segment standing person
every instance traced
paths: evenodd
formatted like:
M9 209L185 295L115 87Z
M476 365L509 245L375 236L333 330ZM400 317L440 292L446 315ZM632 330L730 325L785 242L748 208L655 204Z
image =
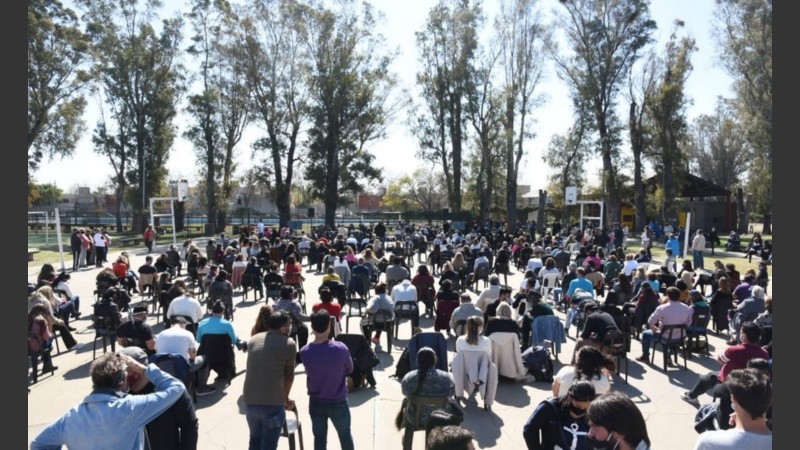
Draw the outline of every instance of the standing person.
M153 250L153 246L155 242L156 237L156 233L154 229L152 224L149 224L144 232L143 239L144 237L145 244L148 250L148 253L151 253Z
M176 402L185 390L184 383L159 369L155 364L145 365L128 356L114 353L107 353L99 356L91 364L90 371L93 387L92 393L79 404L43 429L32 441L30 448L34 450L60 448L63 444L69 448L90 450L123 449L145 449L145 425L160 415ZM144 395L125 395L129 390L140 391L149 382L153 383L155 392Z
M596 395L594 386L589 381L581 380L571 386L564 398L552 397L543 401L537 406L526 422L523 428L523 436L529 450L553 450L557 448L573 450L590 450L587 438L589 426L586 416L587 411Z
M88 265L89 253L91 249L91 239L87 235L87 231L83 228L79 228L79 237L81 240L81 248L79 258L79 267L84 267Z
M315 450L327 449L328 420L331 420L339 438L340 446L343 450L354 450L354 445L351 430L351 419L347 396L346 376L354 371L353 360L346 345L329 338L331 324L329 311L321 309L311 315L311 326L314 339L300 350L300 355L307 374L307 388L310 399L308 412L311 416Z
M651 443L647 432L646 423L642 413L631 399L623 393L617 392L610 392L600 396L593 401L588 408L587 415L590 427L587 437L593 448L612 448L618 450L650 450Z
M72 253L73 259L73 263L72 270L74 271L78 270L80 263L81 246L82 242L80 237L79 228L73 228L70 238L70 245Z
M275 311L268 318L269 331L254 334L248 342L247 365L243 389L243 400L246 411L246 418L250 433L248 450L275 450L282 432L282 426L286 417L286 410L295 410L295 403L289 397L294 378L295 359L297 351L295 341L289 337L291 321L287 312Z
M106 260L106 247L107 243L105 235L102 230L100 228L96 229L93 237L94 241L95 256L94 260L95 264L95 267L103 267L103 264Z
M772 449L772 432L767 425L766 415L772 403L772 384L768 376L755 369L739 369L731 372L725 382L730 392L734 411L730 418L730 423L734 428L726 430L707 431L700 434L694 450Z
M704 251L706 244L706 239L703 233L702 229L698 229L692 241L691 245L693 260L693 262L695 269L704 269L704 262L703 257Z

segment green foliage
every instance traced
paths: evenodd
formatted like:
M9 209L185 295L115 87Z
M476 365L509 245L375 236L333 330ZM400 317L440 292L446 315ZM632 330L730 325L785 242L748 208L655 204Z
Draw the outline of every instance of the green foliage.
M78 0L86 11L87 29L93 41L96 64L95 70L99 73L105 104L109 106L111 123L102 125L115 131L107 131L104 135L117 135L116 142L122 150L115 154L127 163L123 174L127 183L137 188L126 189L127 201L141 211L146 207L143 199L166 192L166 161L176 133L173 121L177 113L176 107L184 88L183 66L179 63L182 21L180 17L162 20L158 30L152 25L158 19L157 10L161 3L155 1Z
M86 68L90 55L89 40L81 30L78 18L73 10L65 7L58 0L28 0L28 114L27 137L29 171L35 171L44 157L71 156L84 129L82 118L87 103L82 92L92 79Z
M734 83L736 114L740 122L751 151L747 190L753 199L753 210L770 216L772 212L772 177L773 151L772 114L773 83L772 68L772 0L718 0L716 36L721 48L720 59L728 72L734 79Z
M466 111L471 77L474 71L474 61L478 45L477 30L484 20L479 2L467 0L441 0L430 10L424 29L415 33L422 68L417 74L417 85L421 91L422 102L411 111L408 120L409 126L419 143L418 156L442 168L444 175L449 204L452 210L459 211L462 207L462 167L466 122Z
M567 12L561 18L562 26L572 53L568 56L559 55L555 47L551 51L560 75L579 97L589 102L594 120L594 128L599 134L604 173L605 199L608 203L608 216L614 220L619 220L619 194L615 176L617 172L616 162L621 129L615 111L615 102L624 78L628 73L631 66L639 57L640 50L652 41L652 33L657 26L650 18L648 0L573 0L560 3Z
M366 148L367 144L384 136L387 123L394 110L389 103L390 94L397 82L388 69L394 55L383 50L384 42L383 36L375 32L379 25L369 4L365 3L360 8L352 1L341 1L335 11L316 4L302 9L305 44L310 57L308 89L312 104L310 111L311 122L308 132L308 154L305 177L311 184L316 196L324 201L326 224L333 225L336 210L349 196L366 188L366 183L381 179L381 173L373 164L374 157Z

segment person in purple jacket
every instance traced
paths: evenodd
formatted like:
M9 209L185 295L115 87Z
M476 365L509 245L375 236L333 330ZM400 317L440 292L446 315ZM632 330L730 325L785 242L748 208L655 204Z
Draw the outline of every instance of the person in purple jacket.
M300 351L300 357L305 367L307 378L307 388L310 399L309 412L311 416L315 450L323 450L327 448L328 420L330 419L338 435L342 450L354 450L354 445L351 429L351 417L348 403L346 377L354 370L353 361L346 345L329 338L331 321L327 310L321 309L311 314L310 321L314 340L303 347Z

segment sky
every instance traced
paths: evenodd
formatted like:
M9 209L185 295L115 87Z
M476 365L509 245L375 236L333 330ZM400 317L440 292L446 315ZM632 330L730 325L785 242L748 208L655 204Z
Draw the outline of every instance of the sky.
M659 26L654 34L656 49L660 51L670 34L674 20L679 18L685 22L683 32L696 40L697 49L692 60L694 68L687 81L685 92L691 103L687 110L689 124L697 116L714 113L717 97L732 97L732 79L719 65L716 44L712 36L714 0L651 0L651 16ZM545 70L545 77L537 90L546 96L545 105L533 113L535 137L526 142L518 184L530 185L533 191L545 188L550 172L541 158L553 134L563 134L572 122L572 111L566 86L556 75L550 63ZM399 54L391 66L398 79L397 93L415 90L415 76L419 66L415 33L423 28L430 8L436 0L373 0L372 5L386 15L380 29L386 40L386 48L398 50ZM89 106L85 116L87 129L72 158L45 160L38 171L33 174L37 183L53 183L68 193L79 186L96 189L107 184L112 172L107 161L93 152L90 139L99 114L96 98L88 97ZM401 111L390 124L385 138L372 144L370 148L375 156L375 164L382 169L384 183L420 168L432 170L433 166L416 158L417 143L404 124L408 112ZM167 163L170 179L187 179L192 186L196 183L198 170L194 151L182 135L187 126L187 117L180 113L176 121L178 133ZM259 135L257 127L251 124L237 148L241 171L252 157L250 145ZM600 184L597 177L602 163L598 155L586 166L588 185ZM484 13L488 19L485 26L489 27L499 5L499 1L484 1ZM551 11L559 6L557 0L540 0L538 4L545 17L551 17ZM188 2L165 0L167 16ZM627 116L627 107L620 101L617 111L623 119ZM189 29L184 34L184 45L188 45Z

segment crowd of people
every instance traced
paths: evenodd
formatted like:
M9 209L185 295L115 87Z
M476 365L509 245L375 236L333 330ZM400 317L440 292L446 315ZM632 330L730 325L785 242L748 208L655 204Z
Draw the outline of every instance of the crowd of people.
M554 227L538 235L530 223L511 233L500 223L474 223L469 230L455 229L447 222L437 227L400 222L392 231L384 225L319 229L307 234L257 225L232 238L222 233L200 244L188 239L179 249L173 245L135 270L124 252L109 267L103 265L111 239L93 240L98 268L95 313L114 316L118 351L100 356L91 365L93 412L85 403L47 426L32 442L32 448L146 448L177 448L172 441L152 437L169 427L187 443L179 448L196 448L198 422L183 379L152 364L162 354L178 355L185 360L195 396L211 395L218 389L208 383L210 370L220 371L216 360L232 357L234 347L248 353L243 394L250 449L276 449L288 411L298 412L292 388L297 366L304 366L315 449L327 448L328 421L334 425L342 449L354 449L348 393L363 386L378 390L372 371L383 333L394 333L402 320L410 320L412 336L424 334L419 320L423 314L433 319L433 331L454 339L456 352L479 366L480 376L443 371L441 351L428 341L406 357L414 362L399 379L405 400L396 420L398 428L425 429L427 449L475 449L475 432L463 427L462 378L486 399L510 367L515 382L523 380L508 361L521 361L521 354L555 332L558 347L573 325L580 331L572 361L553 375L552 396L535 406L520 433L529 449L649 449L651 444L644 418L633 400L615 389L610 377L617 365L606 349L606 337L620 332L640 340L642 353L636 360L649 365L652 341L673 340L676 328L689 336L706 333L708 325L728 336L728 347L716 355L722 369L702 376L682 398L704 411L697 397L713 392L715 431L704 431L697 440L697 449L768 448L771 444L772 298L765 293L768 283L767 262L741 276L733 265L714 264L714 271L704 272L704 233L697 229L691 260L685 258L679 270L668 234L667 260L656 263L651 252L656 236L646 229L637 255L625 250L627 232L617 223L607 228ZM43 348L50 346L57 330L68 349L75 345L68 319L80 317L81 298L69 286L69 275L44 265L36 283L29 285L29 329L36 333ZM256 302L264 300L247 340L239 337L234 326L233 296L253 290ZM75 427L108 427L124 419L131 429L92 444ZM147 302L132 299L152 294L163 311L158 334L147 322ZM343 322L357 314L363 342L340 340ZM517 270L525 274L518 288L500 283ZM318 292L305 292L309 272L322 281ZM209 347L208 335L227 335L224 347ZM554 330L542 325L558 313L567 316ZM501 336L511 336L511 352L496 350ZM442 399L441 405L417 406L419 397ZM76 229L80 243L74 269L84 261L81 231ZM177 406L184 421L163 421ZM44 369L56 369L48 352L43 352ZM406 432L402 446L410 448Z

